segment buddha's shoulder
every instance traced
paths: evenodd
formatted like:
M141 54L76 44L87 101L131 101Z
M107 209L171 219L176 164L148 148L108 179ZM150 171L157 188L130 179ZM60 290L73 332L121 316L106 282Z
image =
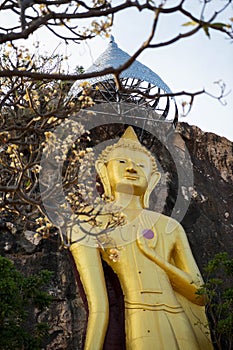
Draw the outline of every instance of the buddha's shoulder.
M178 229L182 229L182 227L178 221L170 217L160 213L153 211L149 210L145 210L144 212L145 218L146 216L148 221L149 219L151 223L156 225L163 226L163 228L166 228L166 230L173 231Z
M144 215L153 219L155 219L166 222L173 222L178 224L178 222L174 219L168 216L161 213L146 209L144 209L143 212Z

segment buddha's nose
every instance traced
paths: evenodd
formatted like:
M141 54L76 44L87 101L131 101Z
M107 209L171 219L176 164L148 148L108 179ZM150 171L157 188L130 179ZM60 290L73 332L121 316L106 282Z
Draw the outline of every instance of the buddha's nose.
M126 171L130 173L137 173L136 168L135 170L135 165L132 161L128 161L127 164L127 166Z

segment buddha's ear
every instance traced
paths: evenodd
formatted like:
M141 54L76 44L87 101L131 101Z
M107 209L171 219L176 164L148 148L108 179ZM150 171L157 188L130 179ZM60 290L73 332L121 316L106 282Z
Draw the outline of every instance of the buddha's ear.
M104 193L106 197L111 198L111 188L108 176L107 168L106 164L102 161L101 160L97 160L95 164L96 170L99 176L101 181L104 188Z
M151 193L156 186L159 181L161 177L161 174L157 171L153 173L152 174L149 181L147 189L142 199L142 204L144 208L148 208L149 206L149 200Z

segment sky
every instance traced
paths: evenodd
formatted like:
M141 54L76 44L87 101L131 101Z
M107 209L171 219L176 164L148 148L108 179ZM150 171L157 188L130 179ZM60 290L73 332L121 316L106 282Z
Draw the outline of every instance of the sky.
M224 35L212 31L210 40L202 30L194 36L169 46L156 49L148 49L139 56L138 60L158 74L173 92L185 91L192 92L204 89L214 95L218 95L220 89L216 83L221 80L226 86L227 95L223 100L224 104L206 94L195 98L192 110L186 117L180 116L179 120L199 127L204 131L212 132L225 137L233 141L233 40L227 39ZM133 54L149 36L153 19L151 12L147 11L140 12L130 9L121 14L116 14L112 33L118 46L129 54ZM68 55L68 63L71 68L81 64L86 70L106 48L109 42L109 38L98 38L84 42L78 45L71 44L66 47L60 45L58 50L64 50ZM159 22L154 43L169 39L177 33L188 29L181 25L188 20L184 18L170 15ZM40 41L42 49L49 51L57 46L60 42L42 31L38 31L27 40L22 42L25 46L31 46L33 41ZM197 15L200 11L200 0L187 0L187 8ZM233 16L233 7L231 6L217 21L226 21ZM209 16L224 3L224 0L212 0L213 5L208 14ZM189 99L178 97L177 102L179 107L183 100ZM175 5L178 1L168 0L168 5ZM113 0L113 5L122 1Z

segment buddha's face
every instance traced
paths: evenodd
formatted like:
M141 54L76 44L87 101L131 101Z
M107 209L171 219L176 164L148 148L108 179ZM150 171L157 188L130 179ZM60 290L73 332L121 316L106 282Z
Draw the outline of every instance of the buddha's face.
M151 161L149 157L144 153L137 150L133 150L125 148L118 148L111 152L107 165L107 169L109 181L111 186L113 196L116 192L125 193L141 196L144 194L148 186L152 169Z

